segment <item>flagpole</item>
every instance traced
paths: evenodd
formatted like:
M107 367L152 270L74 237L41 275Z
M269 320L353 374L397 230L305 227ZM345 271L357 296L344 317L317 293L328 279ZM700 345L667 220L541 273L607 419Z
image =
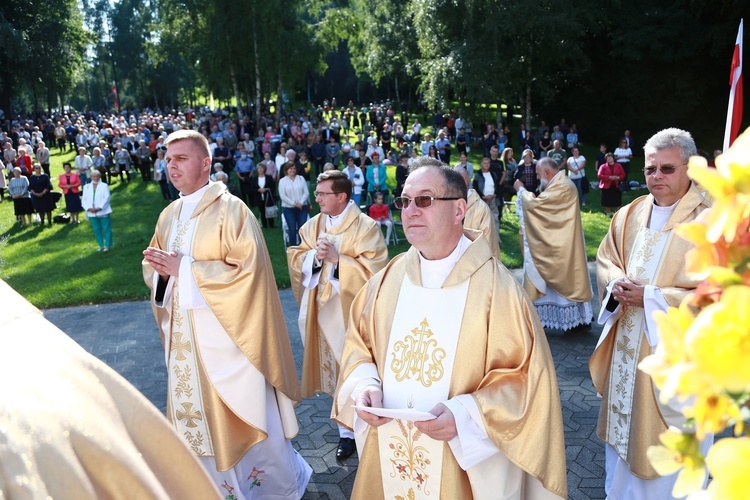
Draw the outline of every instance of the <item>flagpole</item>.
M723 151L727 151L738 135L740 126L742 120L743 102L743 79L742 75L743 57L743 23L744 19L741 19L736 42L734 48L730 73L730 91L723 147Z

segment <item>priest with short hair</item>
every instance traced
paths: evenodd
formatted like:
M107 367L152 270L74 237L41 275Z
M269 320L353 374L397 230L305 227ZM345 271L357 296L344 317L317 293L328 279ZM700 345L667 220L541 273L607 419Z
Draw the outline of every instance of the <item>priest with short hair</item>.
M362 213L359 208L351 199L353 185L346 173L338 170L328 170L318 176L315 197L320 207L320 213L305 223L300 230L301 243L286 250L292 287L299 306L299 327L304 347L302 378L302 395L307 398L319 392L334 395L352 300L365 283L388 263L388 251L381 230L374 220ZM340 440L336 455L339 460L347 458L355 452L354 434L348 429L339 425Z

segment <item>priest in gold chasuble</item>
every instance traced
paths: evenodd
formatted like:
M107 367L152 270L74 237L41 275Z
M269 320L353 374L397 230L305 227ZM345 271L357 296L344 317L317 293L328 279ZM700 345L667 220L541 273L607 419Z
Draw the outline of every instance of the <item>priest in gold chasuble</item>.
M670 425L680 427L685 423L677 403L661 404L650 377L636 368L639 362L655 350L660 338L652 313L676 306L699 283L685 275L685 255L694 245L674 234L675 225L692 221L709 205L687 175L687 161L697 150L689 132L671 128L658 132L644 145L646 181L651 194L637 199L617 212L597 253L597 282L602 305L598 321L605 326L589 364L594 386L603 397L599 415L597 434L605 443L607 475L605 489L609 498L645 499L670 499L677 474L660 478L649 462L646 454L649 446L660 444L658 437ZM710 436L703 444L705 454L712 441Z
M565 498L567 493L562 416L554 366L544 332L529 299L507 269L494 258L481 232L461 227L466 211L466 185L458 172L430 157L416 159L396 206L401 209L405 232L413 248L394 259L367 283L353 301L332 417L355 431L360 460L352 498L470 499L522 499Z
M589 326L593 315L591 306L592 290L589 276L577 188L567 177L552 158L542 158L536 165L537 175L540 180L540 194L536 196L525 188L521 180L515 182L514 187L518 193L516 208L519 219L524 257L524 288L533 301L542 323L545 327L567 330Z
M300 307L299 324L304 350L302 382L302 395L307 398L319 392L334 395L351 303L355 295L370 277L385 266L388 261L387 246L378 225L351 201L352 184L345 172L330 170L319 175L317 181L316 199L322 212L309 220L300 230L301 243L286 250L293 291ZM336 458L345 459L355 451L354 436L350 430L339 426L340 440Z
M293 405L301 397L289 339L269 257L259 225L242 201L229 193L223 183L209 183L211 160L207 141L198 132L183 130L171 134L167 140L168 175L181 194L180 199L169 205L160 216L150 245L144 252L143 271L145 282L151 289L152 306L163 340L168 371L168 416L178 433L197 456L222 492L237 499L275 498L298 499L305 492L312 470L293 448L289 440L299 432Z
M467 184L468 189L467 194L467 209L463 224L464 228L475 229L480 230L487 241L490 247L493 256L500 261L501 257L498 228L495 223L493 215L488 205L481 198L475 190L471 188L468 171L462 167L453 167L463 177Z

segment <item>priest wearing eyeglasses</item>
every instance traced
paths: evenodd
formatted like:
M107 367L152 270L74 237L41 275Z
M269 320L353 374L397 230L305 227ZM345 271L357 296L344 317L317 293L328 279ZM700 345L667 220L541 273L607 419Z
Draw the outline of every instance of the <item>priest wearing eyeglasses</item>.
M605 442L606 460L605 492L611 498L670 498L677 474L660 478L647 459L648 447L659 444L658 436L670 426L681 427L685 422L678 408L660 403L649 375L637 370L637 365L657 348L659 337L652 313L677 305L699 283L685 274L685 255L694 245L673 233L678 224L693 221L709 205L687 174L687 162L696 152L696 146L690 134L684 130L669 128L656 133L644 146L646 181L650 194L636 199L616 213L597 254L597 282L602 305L598 321L605 326L589 364L594 385L603 398L599 415L597 434ZM703 442L705 456L712 437Z
M413 163L401 196L393 201L401 209L405 235L413 247L396 257L357 294L352 306L332 417L355 432L360 460L352 498L565 498L567 492L562 417L554 366L544 332L529 298L506 268L494 258L482 232L462 227L466 211L467 186L460 174L438 160L424 156Z
M304 347L302 378L302 397L309 397L319 392L334 394L352 300L368 279L388 263L387 246L379 227L374 220L362 213L357 205L351 201L352 185L346 172L330 170L318 175L315 196L321 212L305 223L300 230L301 244L287 249L287 260L294 293L299 306L299 327ZM347 458L355 452L354 436L350 429L339 425L340 440L336 455L339 460Z

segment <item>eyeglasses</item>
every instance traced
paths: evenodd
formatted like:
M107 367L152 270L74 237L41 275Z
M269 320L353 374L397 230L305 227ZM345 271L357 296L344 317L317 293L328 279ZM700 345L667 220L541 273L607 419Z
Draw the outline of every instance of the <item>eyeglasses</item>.
M412 199L407 197L398 197L393 200L395 208L399 209L407 208L413 200L417 208L429 208L434 200L446 201L458 200L462 198L454 197L435 197L424 195L416 196Z
M323 192L315 191L314 194L315 198L316 197L327 195L333 195L340 194L340 192Z
M668 165L664 165L659 169L663 175L671 175L677 170L678 166ZM644 168L644 172L645 176L652 176L657 173L658 168L653 166L649 166ZM685 163L679 166L688 165Z

